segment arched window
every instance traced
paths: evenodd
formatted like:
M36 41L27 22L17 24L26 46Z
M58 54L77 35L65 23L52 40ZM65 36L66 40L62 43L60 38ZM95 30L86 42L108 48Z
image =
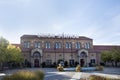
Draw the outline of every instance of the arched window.
M55 42L55 46L53 47L57 48L61 48L61 43L59 42Z
M95 63L95 59L91 59L90 61L91 63Z
M88 49L90 49L90 43L88 43Z
M80 57L87 57L87 54L85 52L81 52L80 55Z
M45 45L46 48L50 48L51 46L50 42L46 42Z
M76 42L76 48L79 49L81 48L81 43L80 42Z
M38 52L34 52L33 57L35 58L39 58L40 57L40 53Z
M88 42L84 44L85 49L90 49L90 43Z
M66 42L66 48L72 48L72 43L70 42Z
M35 48L40 48L40 42L35 42L34 44Z

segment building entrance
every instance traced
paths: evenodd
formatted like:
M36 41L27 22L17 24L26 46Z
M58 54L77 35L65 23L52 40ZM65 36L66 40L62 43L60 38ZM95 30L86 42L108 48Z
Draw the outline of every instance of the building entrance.
M36 59L34 61L34 67L39 67L39 61L40 60Z
M80 64L82 68L84 65L84 59L80 59Z
M33 57L34 55L34 67L40 67L40 61L41 57L40 59L40 53L38 52L34 52Z

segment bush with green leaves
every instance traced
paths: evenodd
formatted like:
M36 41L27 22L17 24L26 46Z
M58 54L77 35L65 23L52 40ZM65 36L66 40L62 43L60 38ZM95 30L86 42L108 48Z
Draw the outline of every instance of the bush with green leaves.
M42 64L42 68L46 67L46 66L45 62L42 62L41 66Z
M2 77L4 78L1 80L43 80L44 78L44 73L41 71L37 71L33 72L29 71L21 71L17 72L9 76Z

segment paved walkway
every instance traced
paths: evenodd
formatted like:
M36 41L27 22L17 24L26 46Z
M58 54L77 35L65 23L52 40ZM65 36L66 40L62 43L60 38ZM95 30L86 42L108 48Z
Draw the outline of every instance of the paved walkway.
M104 71L93 71L79 72L71 71L59 72L54 68L23 68L25 69L20 69L8 70L1 73L0 74L0 78L1 78L6 75L9 75L21 70L27 70L31 71L42 70L45 74L45 80L80 80L78 79L83 78L87 80L89 79L87 78L91 75L96 75L108 77L113 78L120 79L120 68L104 68Z

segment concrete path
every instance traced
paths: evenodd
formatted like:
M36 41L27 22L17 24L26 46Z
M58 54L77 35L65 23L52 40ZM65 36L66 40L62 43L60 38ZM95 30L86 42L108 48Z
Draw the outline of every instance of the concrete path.
M0 74L0 78L1 78L6 75L9 75L21 70L27 70L31 71L42 70L45 74L45 79L43 80L80 80L78 79L83 78L87 80L88 80L89 76L92 75L96 75L109 77L113 78L120 79L120 68L104 68L104 71L89 71L81 72L69 71L59 72L55 69L57 68L23 68L25 69L20 69L8 70L1 73Z

